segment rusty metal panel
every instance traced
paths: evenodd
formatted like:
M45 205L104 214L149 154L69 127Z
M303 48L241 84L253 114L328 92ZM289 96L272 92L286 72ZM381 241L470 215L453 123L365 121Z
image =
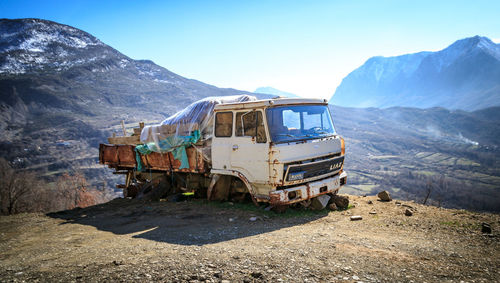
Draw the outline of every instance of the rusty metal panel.
M205 172L205 166L202 154L194 148L191 147L186 149L187 156L188 158L189 168L180 169L181 165L181 161L175 159L172 153L158 153L154 152L150 154L146 155L141 155L141 159L145 168L156 170L172 170L175 172L196 172L201 173Z
M100 158L101 164L110 165L117 165L118 163L118 159L117 146L104 144L100 144Z
M104 164L104 158L103 154L104 156L105 145L103 144L99 144L99 162L100 164Z
M196 157L197 155L196 162L196 168L198 172L203 173L204 173L207 166L205 166L205 160L202 152L198 150L196 150Z
M100 144L99 151L99 160L101 164L107 165L111 167L134 167L136 166L134 146L130 145L116 145Z
M188 155L189 166L189 170L192 172L201 172L201 173L205 171L204 161L202 152L193 147L190 147L186 149L187 157Z
M186 149L187 157L188 155L189 168L179 169L181 165L181 161L174 158L172 153L159 153L155 152L145 155L141 154L139 155L144 169L180 172L189 172L204 173L206 170L205 162L202 153L191 147ZM99 149L99 162L110 167L118 167L133 168L137 167L135 146L131 145L116 145L100 144Z
M136 166L136 162L134 146L132 145L119 145L121 146L117 146L117 153L119 165L122 167L134 167Z
M147 155L141 155L141 160L142 160L145 167L149 169L160 170L170 170L170 161L169 163L170 157L173 161L173 158L170 153L161 153L153 152Z

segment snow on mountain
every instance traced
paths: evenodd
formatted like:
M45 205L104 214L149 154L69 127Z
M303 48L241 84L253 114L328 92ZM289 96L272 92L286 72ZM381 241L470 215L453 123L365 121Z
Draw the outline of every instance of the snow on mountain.
M500 44L496 44L486 37L475 36L457 41L445 49L435 52L423 52L392 57L373 57L369 59L360 67L349 74L338 87L330 102L337 105L355 107L387 107L398 106L421 107L432 107L437 106L455 109L473 110L500 105Z
M98 122L111 122L117 119L157 119L161 120L196 100L209 96L220 96L244 94L249 93L233 89L223 89L178 75L148 60L134 60L105 44L91 34L70 26L39 19L0 19L0 109L9 113L0 116L0 130L5 129L13 120L26 121L56 114L78 116L85 120L89 117L102 117ZM17 109L26 109L20 113L24 119L10 119Z
M74 58L82 55L85 51L89 51L93 47L105 47L103 43L92 35L72 27L44 20L34 19L22 19L18 20L0 19L0 73L19 74L47 68L55 68L59 70L66 69L77 64L81 64L88 61L96 60L98 58L85 58L88 60L74 60Z

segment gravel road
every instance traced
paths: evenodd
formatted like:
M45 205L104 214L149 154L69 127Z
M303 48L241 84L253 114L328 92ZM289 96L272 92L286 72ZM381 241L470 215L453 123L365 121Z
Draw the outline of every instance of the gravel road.
M204 201L170 202L145 202L136 200L118 199L97 206L50 214L24 214L0 217L0 281L99 282L105 281L176 282L385 282L500 282L500 215L438 208L400 201L382 202L373 197L349 196L353 208L343 211L291 211L281 214L254 209L248 205L209 203ZM493 230L491 234L481 233L482 222L490 224ZM363 220L351 221L351 216L360 215ZM412 216L405 216L406 209L412 211Z

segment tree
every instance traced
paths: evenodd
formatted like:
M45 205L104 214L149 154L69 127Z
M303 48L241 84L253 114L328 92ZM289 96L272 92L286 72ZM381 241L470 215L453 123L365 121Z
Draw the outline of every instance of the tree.
M85 207L93 205L103 201L104 197L103 198L102 193L96 190L89 190L87 187L87 182L83 174L79 172L74 172L73 174L65 173L57 179L56 185L57 191L60 195L59 200L64 203L61 205L66 209L72 209L76 207Z
M17 212L17 206L20 201L24 197L30 194L33 185L36 181L35 177L32 173L26 172L21 172L17 171L11 167L8 161L3 158L0 158L0 198L1 210L3 214L12 214Z
M430 193L431 195L433 184L432 186L432 182L429 178L429 180L427 180L426 187L426 195L423 201L424 206L426 204L428 199L429 199Z

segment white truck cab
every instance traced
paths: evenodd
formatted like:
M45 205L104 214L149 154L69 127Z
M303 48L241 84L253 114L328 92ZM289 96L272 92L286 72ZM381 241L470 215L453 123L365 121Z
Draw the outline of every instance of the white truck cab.
M216 105L214 109L214 125L211 149L212 163L211 174L234 176L242 180L255 201L260 202L270 202L273 206L285 205L310 199L325 194L335 194L346 181L347 174L343 169L345 150L344 140L335 131L326 100L309 99L279 98L273 99Z

